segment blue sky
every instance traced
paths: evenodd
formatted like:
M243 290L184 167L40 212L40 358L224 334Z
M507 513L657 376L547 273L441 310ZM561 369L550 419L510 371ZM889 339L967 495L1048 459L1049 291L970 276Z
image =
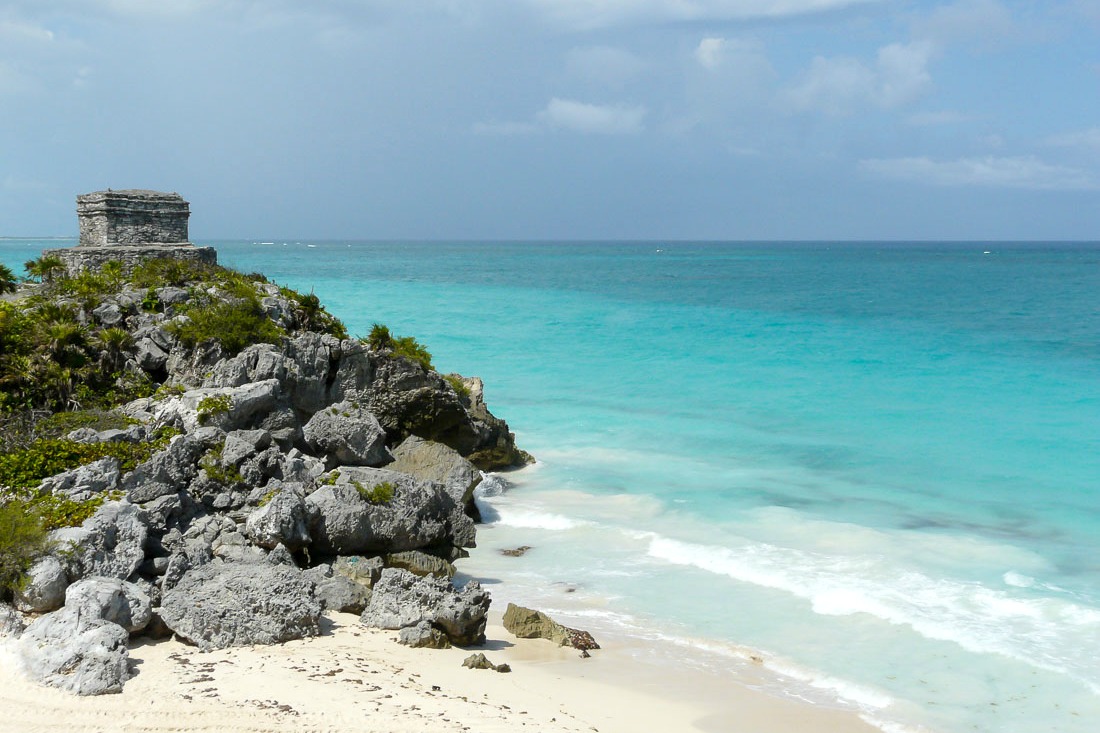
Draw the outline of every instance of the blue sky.
M1100 0L310 0L0 0L0 236L74 235L76 194L109 187L177 190L192 203L191 238L649 239L1100 239Z

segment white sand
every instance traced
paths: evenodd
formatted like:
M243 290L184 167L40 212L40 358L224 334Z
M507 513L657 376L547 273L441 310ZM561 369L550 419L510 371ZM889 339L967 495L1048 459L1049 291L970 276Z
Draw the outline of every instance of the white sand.
M670 680L656 668L632 662L630 656L613 648L595 651L590 659L542 640L517 640L496 624L490 624L485 652L491 662L511 664L511 674L463 668L460 662L475 650L413 650L395 643L396 633L363 628L354 615L338 614L326 624L323 636L272 647L251 647L204 653L175 641L140 644L130 650L137 673L120 694L84 699L32 683L15 670L15 657L7 647L0 654L0 731L25 733L65 731L222 731L237 733L332 731L336 733L473 731L477 733L521 730L617 733L700 731L759 733L827 732L832 733L867 733L873 730L853 714L779 699L744 687L689 673Z

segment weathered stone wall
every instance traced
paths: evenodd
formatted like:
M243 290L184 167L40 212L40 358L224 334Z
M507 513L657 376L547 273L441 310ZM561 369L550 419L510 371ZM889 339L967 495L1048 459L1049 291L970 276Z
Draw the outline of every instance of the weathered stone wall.
M153 258L171 258L217 264L216 250L212 247L198 247L188 244L183 245L154 245L150 246L116 245L103 247L81 246L70 248L45 250L42 255L54 255L60 258L64 264L69 275L74 276L85 270L97 271L107 261L117 261L123 264L124 271L128 272L141 262Z
M108 190L77 196L77 210L80 227L79 246L101 246L144 244L178 244L188 242L189 203L177 194L142 190Z

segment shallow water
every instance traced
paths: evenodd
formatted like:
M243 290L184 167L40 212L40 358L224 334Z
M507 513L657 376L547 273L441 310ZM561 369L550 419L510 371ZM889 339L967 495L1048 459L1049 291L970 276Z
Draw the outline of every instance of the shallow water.
M479 531L479 548L462 570L493 581L494 597L542 607L592 631L625 627L642 637L668 639L695 653L698 665L736 664L751 649L760 650L773 671L797 678L807 698L848 700L882 725L948 731L1092 731L1100 715L1100 350L1100 246L1031 244L415 243L304 242L214 242L224 263L316 294L358 334L377 321L427 344L439 369L483 376L491 409L506 419L540 464L507 477L509 491L480 499L493 521ZM2 242L0 262L20 264L35 244ZM525 544L535 548L520 558L504 558L494 550Z

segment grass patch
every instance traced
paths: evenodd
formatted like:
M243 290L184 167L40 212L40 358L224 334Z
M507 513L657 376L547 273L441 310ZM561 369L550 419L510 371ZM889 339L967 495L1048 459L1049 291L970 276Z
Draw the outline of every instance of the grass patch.
M351 481L352 485L354 486L361 497L370 504L379 505L389 504L394 497L396 488L394 484L390 482L381 482L368 489L357 481Z
M204 424L213 417L229 413L233 406L231 396L223 394L221 395L213 395L205 397L200 401L197 407L197 414L199 422Z

